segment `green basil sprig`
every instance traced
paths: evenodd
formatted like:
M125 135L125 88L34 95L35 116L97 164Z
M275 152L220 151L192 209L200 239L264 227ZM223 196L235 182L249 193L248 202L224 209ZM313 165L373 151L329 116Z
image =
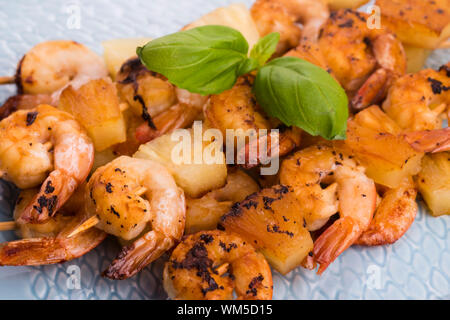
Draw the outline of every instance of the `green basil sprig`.
M257 100L267 114L280 120L288 126L294 125L313 135L319 135L327 139L345 139L348 100L344 90L326 71L302 59L291 57L277 58L266 64L267 60L273 55L280 37L278 33L273 33L261 38L248 55L249 47L247 42L239 31L225 26L203 26L193 29L179 32L156 39L137 49L137 53L143 63L149 70L160 73L176 86L191 92L205 95L218 94L232 87L239 76L257 70L257 74L253 90Z
M344 90L325 70L299 58L291 57L273 59L258 71L254 86L254 92L257 100L267 114L278 119L288 126L294 125L301 128L313 136L319 135L327 139L345 139L346 126L348 115L348 99Z

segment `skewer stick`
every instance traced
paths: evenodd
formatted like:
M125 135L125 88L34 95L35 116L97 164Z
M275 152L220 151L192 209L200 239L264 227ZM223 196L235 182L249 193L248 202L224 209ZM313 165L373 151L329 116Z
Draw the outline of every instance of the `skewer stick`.
M225 273L227 272L229 265L229 263L225 263L216 268L216 270L215 270L219 276L221 276Z
M98 224L100 221L98 217L96 216L92 216L92 217L86 220L68 235L68 238L70 238L74 236L79 233L91 228Z
M43 144L47 151L51 149L53 146L51 142L49 141L47 142L46 142Z
M91 228L98 224L100 221L98 217L97 216L93 216L88 219L82 223L74 230L68 235L68 239L74 236L79 233ZM147 187L139 187L134 193L139 196L143 194L147 191Z
M15 221L9 221L5 222L0 222L0 231L7 231L14 230L16 228L16 224Z
M143 194L147 191L147 188L145 187L141 187L137 189L133 192L138 196L141 196Z
M120 111L122 112L128 109L129 108L129 104L127 103L120 103L119 106Z
M13 76L0 76L0 85L7 84L11 84L15 83L15 77Z
M447 104L445 103L443 103L441 104L432 110L436 115L439 115L445 111L447 107Z

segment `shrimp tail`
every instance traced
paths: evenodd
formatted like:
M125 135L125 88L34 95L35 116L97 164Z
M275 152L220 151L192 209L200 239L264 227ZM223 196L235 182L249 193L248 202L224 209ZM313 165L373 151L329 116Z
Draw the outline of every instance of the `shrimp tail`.
M404 134L405 139L416 151L423 152L430 152L434 153L448 151L450 150L450 128L443 128L445 129L429 130L412 132Z
M351 217L347 216L348 217L343 217L335 221L332 226L327 229L315 242L313 251L314 261L320 264L317 274L322 274L326 269L339 255L353 244L358 238L361 232L360 227Z
M87 253L96 247L106 238L107 234L95 228L92 228L69 239L64 237L48 238L36 238L24 239L5 243L0 245L0 266L31 266L61 263L75 259Z
M163 253L174 245L174 240L165 236L162 234L154 231L150 231L137 240L129 246L124 247L115 260L111 264L102 274L103 276L111 279L120 280L127 279L139 272L149 264L160 257Z
M377 210L374 217L367 230L365 230L356 242L357 245L372 246L391 244L401 238L410 227L414 221L418 210L418 206L416 200L417 191L413 188L399 188L388 191L384 197Z
M145 143L154 139L166 133L168 133L176 129L183 128L190 126L199 115L199 110L182 103L178 103L170 108L166 111L154 117L153 121L156 128L151 128L148 123L144 123L137 128L135 132L135 139L141 143Z
M270 159L283 156L287 154L298 146L300 145L301 133L293 129L290 128L285 131L278 134L271 133L264 135L252 140L241 148L237 153L237 163L242 165L244 168L249 169L262 164L267 164Z
M53 216L70 197L78 186L78 182L72 177L58 170L54 170L43 183L39 192L38 193L24 210L17 222L28 223L45 223Z
M351 101L352 108L355 110L361 110L373 104L376 104L380 102L385 98L387 94L387 90L391 82L391 76L389 71L381 68L376 71L369 77L358 91Z

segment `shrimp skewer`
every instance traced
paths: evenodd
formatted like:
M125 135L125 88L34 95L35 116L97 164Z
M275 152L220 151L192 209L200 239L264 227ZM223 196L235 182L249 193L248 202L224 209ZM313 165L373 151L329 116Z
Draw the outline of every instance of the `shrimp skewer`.
M34 187L42 183L40 191L25 208L20 220L25 222L36 223L43 223L56 213L68 199L79 185L85 180L93 164L94 149L91 141L79 124L68 114L48 105L40 105L35 109L28 111L22 110L14 113L0 122L0 169L4 173L3 178L12 181L21 189Z
M358 166L351 156L347 156L328 146L317 145L301 150L283 161L280 174L280 182L293 187L299 198L307 228L311 231L317 230L324 226L331 216L338 212L340 217L314 242L313 259L320 264L318 271L319 275L344 251L358 240L361 234L366 230L370 223L375 209L377 196L374 182L365 176L362 168ZM321 183L329 184L328 188L322 189Z
M337 79L352 99L353 108L359 110L383 99L392 80L406 72L406 57L401 42L394 35L383 30L369 29L367 23L368 15L354 10L343 10L334 11L323 26L319 36L318 45L328 65Z
M270 268L263 255L256 252L254 248L235 234L215 230L199 232L188 237L176 247L165 267L163 275L164 287L170 298L175 299L204 299L208 300L231 299L234 289L239 300L268 300L272 298L273 284ZM228 270L229 275L225 275Z
M55 99L68 84L81 84L89 80L101 78L108 76L107 70L102 58L83 45L74 41L62 40L56 40L39 43L25 54L18 64L15 80L18 87L18 94L28 93L31 94L52 94L56 92Z
M307 38L311 41L316 41L319 35L321 27L329 17L329 10L326 4L321 1L313 0L257 0L253 5L251 9L251 13L261 37L273 32L278 32L280 35L280 40L277 46L276 56L281 56L289 50L297 46L301 38ZM303 30L296 24L299 22L303 23Z
M60 40L48 41L40 43L27 52L22 58L17 67L15 77L0 77L0 84L8 84L15 83L17 87L17 94L6 101L0 110L0 120L5 118L17 110L30 109L34 108L41 104L57 105L60 94L69 84L78 87L90 80L107 77L108 73L102 58L83 45L74 41Z
M117 76L118 84L118 88L121 98L129 104L134 114L142 118L144 121L136 130L135 134L136 140L140 143L145 143L159 136L179 128L184 128L189 126L201 115L203 106L207 98L197 94L188 93L188 91L177 88L171 84L164 77L146 69L138 58L131 58L123 64Z
M251 87L253 80L252 76L240 77L234 87L220 94L211 96L205 106L204 113L207 125L220 130L225 138L228 129L233 129L236 134L235 138L237 142L237 161L235 163L241 164L245 167L250 168L260 164L263 157L272 157L285 155L299 145L301 133L300 129L294 128L281 128L279 135L269 131L277 126L278 122L274 119L269 119L261 109L253 95ZM262 153L263 146L267 146L267 156ZM266 134L260 134L261 130L265 130ZM240 148L239 141L245 144ZM248 138L249 141L244 141Z
M23 208L34 196L39 191L36 189L27 189L20 194L14 213L15 220L14 225L18 232L23 238L23 239L0 244L0 266L44 265L49 264L60 263L78 258L95 248L106 238L107 234L97 229L93 229L79 234L71 239L67 237L68 233L83 219L85 214L83 209L80 210L79 202L73 200L60 211L59 214L43 224L32 224L20 222L20 217L23 212Z
M131 277L172 247L182 237L185 221L185 200L183 191L178 188L173 178L165 167L152 161L121 156L108 164L96 170L87 185L85 197L88 216L96 216L99 221L96 227L125 240L133 240L132 244L123 248L121 252L104 273L106 277L114 279L125 279Z

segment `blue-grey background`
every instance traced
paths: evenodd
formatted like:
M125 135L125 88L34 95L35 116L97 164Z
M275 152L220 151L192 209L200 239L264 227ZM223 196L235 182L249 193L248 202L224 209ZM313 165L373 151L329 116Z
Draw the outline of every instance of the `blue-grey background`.
M348 250L320 277L311 271L298 269L283 277L274 272L274 299L450 299L450 216L434 218L428 215L421 203L422 210L406 235L395 244L390 246L367 248L354 247ZM100 54L102 53L101 41L115 38L134 37L156 37L179 30L183 26L217 7L236 2L243 2L250 6L253 0L122 0L69 1L47 0L0 0L0 75L12 75L21 56L34 45L42 41L53 39L72 39L85 44ZM120 247L111 238L99 248L80 259L60 265L36 267L0 267L0 299L166 299L161 283L163 260L158 261L131 280L115 281L103 279L99 274L114 258ZM11 220L11 205L15 192L0 182L0 221ZM79 266L81 273L81 289L72 289L68 283L70 267ZM428 62L428 66L436 67L450 59L449 51L442 50L433 54ZM69 29L70 10L74 5L80 9L80 29ZM0 91L0 104L15 92L15 86L1 86ZM2 232L0 236L0 242L15 239L14 232Z

